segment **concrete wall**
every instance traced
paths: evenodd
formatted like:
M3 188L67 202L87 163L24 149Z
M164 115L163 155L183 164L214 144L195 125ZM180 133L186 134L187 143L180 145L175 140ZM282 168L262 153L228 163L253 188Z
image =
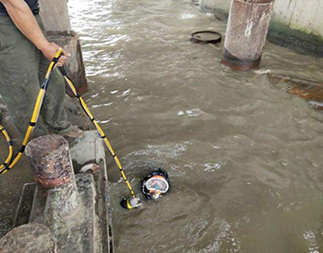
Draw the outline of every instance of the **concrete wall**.
M323 0L275 0L274 13L271 21L269 33L269 39L282 45L291 47L303 53L307 53L323 57ZM226 19L230 8L231 0L199 0L201 10L214 11L216 16L221 19Z
M302 31L306 33L315 35L323 38L323 27L322 23L323 17L323 0L276 0L275 4L274 9L273 21L282 23L289 26L291 29L298 30Z
M288 26L292 29L300 30L301 31L323 37L323 0L276 0L274 7L274 14L272 20L275 22L280 22ZM218 9L223 10L226 12L229 12L231 0L200 0L200 4L202 8Z
M51 1L45 0L41 0L39 1L40 7L40 15L42 18L46 31L67 31L71 30L71 26L70 21L67 4L67 0L59 0Z

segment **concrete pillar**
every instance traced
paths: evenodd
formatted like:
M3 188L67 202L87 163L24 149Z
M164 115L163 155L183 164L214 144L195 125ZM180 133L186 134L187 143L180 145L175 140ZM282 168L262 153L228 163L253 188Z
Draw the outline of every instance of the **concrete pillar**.
M269 24L273 10L274 0L232 0L226 34L224 49L224 55L222 61L223 64L230 67L234 70L239 71L245 71L258 68L261 60L262 52L267 36Z
M60 212L60 218L69 217L77 211L78 207L78 193L70 155L67 141L62 137L58 135L49 135L36 138L29 143L26 148L26 154L30 161L32 171L34 178L38 185L46 191L55 192L58 204L54 207Z

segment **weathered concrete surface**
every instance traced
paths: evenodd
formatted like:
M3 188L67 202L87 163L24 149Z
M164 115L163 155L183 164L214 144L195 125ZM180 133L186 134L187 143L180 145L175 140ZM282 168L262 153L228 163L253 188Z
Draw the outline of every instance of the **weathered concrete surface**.
M71 26L70 21L67 4L67 0L41 0L39 1L40 9L40 15L44 23L44 24L46 31L61 31L59 32L67 31L71 30Z
M323 0L275 0L274 10L273 15L269 29L268 37L271 41L296 50L300 52L322 57L323 55L323 47L321 46L323 42L323 28L322 24L323 8ZM229 14L231 0L200 0L201 9L205 11L214 12L216 16L221 19L226 19L228 12Z
M113 231L112 222L112 211L109 192L110 192L109 187L107 169L106 160L106 156L105 147L101 138L96 130L87 132L85 136L74 141L71 145L70 151L73 162L74 168L78 172L83 166L93 162L100 166L102 169L93 173L95 183L96 193L96 206L95 210L97 217L99 217L98 223L100 228L98 236L102 239L102 252L107 253L105 252L112 253L114 249Z
M72 55L68 59L67 65L70 70L70 77L75 84L80 94L81 94L87 91L87 83L81 48L80 44L79 39L76 33L71 30L71 25L68 11L67 2L66 0L40 0L40 15L43 21L49 40L56 43L64 48L68 52ZM67 93L69 96L73 96L73 93L67 88Z
M56 246L55 241L49 228L41 224L33 223L34 224L29 224L18 227L12 230L5 236L0 240L0 253L24 253L28 252L39 253L56 253Z
M85 173L75 175L78 194L78 199L79 207L75 213L69 216L62 215L61 207L61 192L58 187L48 190L38 185L35 190L32 207L30 202L30 185L23 188L28 191L23 193L21 203L17 211L15 225L21 225L29 217L29 223L39 223L44 224L49 227L56 240L58 252L68 253L73 252L87 253L96 252L113 252L113 238L110 201L108 180L105 156L105 151L102 140L96 130L85 133L85 137L81 137L70 143L71 149L71 155L77 171L89 163L96 163L94 171L90 170ZM29 202L22 199L28 195ZM24 250L28 253L32 251Z
M66 217L63 216L60 210L61 206L61 201L60 191L48 191L47 201L45 209L45 223L51 230L57 240L57 247L60 252L81 252L88 253L100 252L102 241L100 237L97 238L100 227L97 222L98 218L96 217L95 208L96 200L95 202L96 194L95 185L93 175L89 174L76 175L77 185L80 205L77 213Z
M44 224L51 228L61 220L66 220L71 216L75 214L79 207L78 192L70 155L68 143L63 136L55 135L45 135L30 141L26 148L26 154L30 161L31 166L35 181L39 184L37 188L43 194L38 194L42 199L46 198L46 202L44 212L45 221ZM32 207L35 209L36 201ZM36 215L36 217L41 216L41 215Z
M30 208L31 204L28 200L33 199L34 190L35 186L29 186L33 188L29 192L29 188L22 191L30 194L21 198L21 186L25 183L32 181L31 169L27 158L24 154L21 159L10 172L2 176L2 181L0 184L0 204L3 208L1 214L0 221L0 238L12 227L14 220L18 221L13 227L24 224L29 220ZM76 98L73 99L66 96L65 103L65 108L67 111L69 119L73 125L77 125L86 130L88 130L92 124L84 114L82 109L80 107ZM13 141L16 152L21 146L22 140L22 136L20 136L10 118L5 106L1 102L1 97L0 100L0 108L4 109L4 116L2 124L8 131ZM8 146L4 137L0 134L0 161L2 162L6 159L8 152ZM15 218L15 213L14 211L17 207L20 200L21 214L19 214L19 219ZM8 188L12 189L9 194L8 193ZM16 187L12 188L12 185L16 185ZM5 210L11 210L10 212Z
M21 198L20 198L17 211L14 220L13 227L16 227L29 223L30 215L30 211L31 211L35 192L37 184L35 183L26 183L23 187Z
M69 71L68 76L70 77L78 91L80 95L81 94L85 93L88 89L87 81L86 76L81 47L79 37L75 32L71 31L66 31L62 32L48 32L48 37L50 41L54 42L62 47L71 54L66 64ZM70 97L74 97L74 94L66 84L66 92Z
M308 34L311 34L323 37L323 28L322 24L323 10L323 0L292 0L288 1L282 0L276 0L274 16L273 18L275 22L279 22L288 26L294 30L299 30L304 32Z
M89 163L95 163L99 164L103 161L97 159L99 158L104 158L105 156L105 150L103 146L102 148L102 141L97 131L93 131L89 131L82 137L77 139L71 143L70 151L72 159L73 159L74 168L76 171L80 170L83 166Z

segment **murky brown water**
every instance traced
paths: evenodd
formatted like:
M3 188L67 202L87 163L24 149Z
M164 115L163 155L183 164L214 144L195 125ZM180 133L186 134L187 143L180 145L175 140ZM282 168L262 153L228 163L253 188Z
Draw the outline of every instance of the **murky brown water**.
M117 204L128 192L112 162L109 167L111 172L116 252L319 252L323 246L321 231L323 212L322 198L323 182L322 166L323 162L323 114L312 109L302 99L286 94L281 87L275 87L267 81L265 70L321 80L323 60L300 55L283 48L270 44L266 45L260 71L244 73L236 73L220 65L223 48L219 46L193 44L188 40L193 31L211 29L225 33L225 23L216 21L214 17L200 12L190 0L137 1L69 0L74 30L80 33L91 90L87 97L93 111L101 121L120 157L133 184L139 193L139 181L150 168L163 167L169 172L172 184L172 191L157 203L145 202L144 210L128 212Z
M69 0L73 28L80 34L90 89L86 97L93 112L101 122L118 154L134 187L139 192L139 182L150 168L162 167L169 172L172 185L170 193L155 203L145 201L143 210L129 211L123 210L118 203L128 192L110 158L110 171L116 252L268 252L272 253L289 252L320 252L323 247L323 237L321 233L323 214L322 192L323 188L323 116L321 112L314 110L302 99L286 94L282 87L276 87L269 83L265 74L267 70L319 80L323 79L322 70L323 60L300 55L288 50L268 43L265 49L260 70L246 73L236 73L220 65L222 46L192 44L189 40L191 32L210 29L225 33L226 24L218 21L211 15L201 13L191 0L165 0L161 1L143 0ZM6 185L11 192L17 189Z

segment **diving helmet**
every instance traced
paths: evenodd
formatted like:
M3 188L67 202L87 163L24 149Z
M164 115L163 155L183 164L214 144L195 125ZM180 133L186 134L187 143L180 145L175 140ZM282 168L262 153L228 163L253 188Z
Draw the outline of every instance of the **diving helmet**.
M158 170L154 171L144 178L142 182L142 190L143 194L148 198L146 199L152 199L156 200L157 199L163 194L165 194L169 191L170 185L169 181L168 174L165 170L159 168Z

